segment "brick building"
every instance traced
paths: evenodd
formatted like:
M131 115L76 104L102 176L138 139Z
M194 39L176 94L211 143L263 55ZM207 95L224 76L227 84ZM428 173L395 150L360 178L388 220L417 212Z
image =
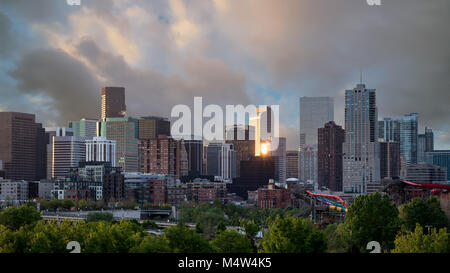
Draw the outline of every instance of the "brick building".
M277 187L273 182L273 180L271 180L266 188L259 188L257 192L257 199L258 209L285 208L289 206L291 202L290 193L289 189Z

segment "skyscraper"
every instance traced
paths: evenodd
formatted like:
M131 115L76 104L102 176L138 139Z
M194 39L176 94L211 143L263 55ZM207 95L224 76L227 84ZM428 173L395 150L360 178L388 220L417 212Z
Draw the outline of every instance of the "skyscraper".
M160 135L155 139L148 140L149 146L144 148L148 151L147 156L143 160L143 165L145 173L163 174L170 175L174 175L178 178L188 175L188 161L185 144L183 139L179 140L173 139L172 137L164 135Z
M379 131L380 137L383 141L390 142L394 141L399 143L400 145L401 158L408 164L414 164L418 162L418 157L422 155L418 154L420 147L418 147L419 136L418 135L418 113L412 113L407 115L396 117L388 117L379 122ZM430 131L429 133L428 138L430 138ZM423 144L421 148L424 148ZM431 134L432 137L432 131Z
M434 150L434 134L432 130L432 129L425 127L425 152L433 152Z
M104 87L102 90L101 113L101 119L110 118L116 118L125 117L126 113L125 94L125 88L121 87Z
M236 177L236 152L235 152L232 144L222 143L210 143L206 148L206 174L211 176L215 176L219 177L223 181L231 180Z
M139 172L146 173L150 172L150 141L157 139L159 135L163 135L167 136L170 135L170 122L167 118L152 116L142 117L138 122L138 130L139 148L138 146L139 154Z
M333 98L327 97L301 97L300 100L300 149L306 145L311 145L318 144L318 128L321 128L326 123L334 120L334 103Z
M343 180L344 192L361 193L365 193L367 188L367 183L378 182L380 179L378 133L377 111L376 100L376 89L366 89L365 84L359 83L354 89L345 91L345 140L344 147Z
M192 140L186 140L184 141L185 147L187 153L188 165L188 176L193 177L200 177L203 173L203 142L204 141L200 140L190 139Z
M411 113L411 114L403 116L400 121L400 144L401 156L405 157L407 164L413 164L417 163L417 152L418 130L418 113Z
M86 139L86 162L93 162L91 161L100 162L110 162L112 167L116 166L116 140L109 140L104 137L95 137L92 139Z
M73 121L69 122L69 126L73 131L73 136L84 137L91 139L94 137L98 136L98 120L88 119L84 119L84 118L79 121Z
M146 117L142 117L139 121L139 134L138 138L141 139L155 139L160 135L170 135L170 122L168 119L161 117L150 116Z
M400 146L399 142L390 141L392 142L382 141L384 142L380 142L380 178L384 179L385 178L389 178L400 177L400 169L401 165L400 154Z
M432 150L434 151L425 152L425 162L427 163L446 168L447 172L447 179L449 179L450 181L450 150Z
M56 127L46 127L45 129L46 147L46 175L47 179L51 179L52 177L53 155L53 141L54 137L69 136L74 136L73 130L72 128Z
M248 160L254 156L255 156L255 140L251 140L251 136L255 134L254 130L256 129L252 126L245 125L235 125L231 128L228 128L226 135L226 143L233 144L234 149L236 152L236 174L238 178L240 175L240 165L241 161Z
M283 183L286 181L286 138L282 137L278 139L278 146L276 150L272 151L272 155L275 159L275 175L274 179L278 182Z
M327 122L323 128L318 128L318 183L319 187L325 187L332 191L343 191L343 186L342 182L343 178L343 144L345 140L345 132L342 127L337 125L333 121Z
M318 165L318 144L312 145L304 145L303 148L300 148L299 168L300 172L300 180L305 182L310 181L315 185L317 185Z
M255 156L262 156L261 149L261 141L265 142L270 138L272 126L272 112L271 108L267 106L263 106L256 109L256 116L250 117L249 122L250 128L254 128L255 153Z
M107 139L116 141L116 166L121 167L123 172L137 172L139 169L138 138L138 120L130 117L125 117L123 118L107 118L100 121L100 136L104 137Z
M317 182L317 162L318 128L321 128L326 123L334 120L334 102L333 98L327 97L300 97L300 154L299 165L300 179L304 181L311 180L316 186Z
M30 181L45 178L45 132L40 123L36 123L34 114L11 112L0 112L0 159L3 163L6 179L26 180Z
M271 156L268 155L264 156L256 156L248 160L241 161L241 174L239 178L233 179L233 183L228 185L227 188L232 192L246 199L248 198L248 191L253 191L267 184L270 179L274 179L275 175L275 159Z
M396 142L400 143L400 118L395 118L388 117L384 118L378 122L379 126L379 138L386 142Z
M86 138L70 136L53 136L51 143L51 149L52 153L49 156L51 164L48 166L49 170L48 178L65 178L69 174L69 170L73 168L77 168L80 162L84 161L86 156Z
M299 152L297 151L287 151L286 154L286 178L299 178Z
M424 134L418 134L417 149L417 162L420 163L425 163L425 159L426 141L426 135Z

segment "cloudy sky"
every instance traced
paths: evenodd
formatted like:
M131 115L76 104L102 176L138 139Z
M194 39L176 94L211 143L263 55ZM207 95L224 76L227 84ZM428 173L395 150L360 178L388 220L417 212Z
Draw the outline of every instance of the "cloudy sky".
M365 0L132 0L81 0L81 6L68 6L65 0L0 0L0 110L37 113L37 119L46 126L67 126L68 120L77 120L83 117L98 117L100 113L100 92L102 86L126 86L128 114L133 116L158 115L169 117L172 107L177 104L192 104L194 96L202 96L205 104L280 104L281 133L288 137L288 147L294 150L298 142L298 102L300 96L331 96L335 98L335 116L338 123L343 124L343 108L344 90L351 88L359 81L359 70L364 70L363 80L369 88L376 88L379 117L419 112L420 129L426 126L434 129L438 149L450 148L450 30L450 0L382 0L382 6L368 6Z

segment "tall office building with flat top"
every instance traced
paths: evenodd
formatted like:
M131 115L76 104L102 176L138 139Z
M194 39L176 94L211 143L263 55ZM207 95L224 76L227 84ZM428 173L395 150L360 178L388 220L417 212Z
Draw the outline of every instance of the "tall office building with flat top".
M365 84L358 84L354 89L345 91L345 140L344 147L343 180L344 192L361 193L366 193L368 183L378 182L380 179L380 168L378 134L378 114L376 104L376 89L367 89Z
M327 122L334 120L334 105L333 98L329 97L300 97L300 149L306 145L318 145L318 128L322 128Z
M7 179L24 180L38 180L45 177L45 156L46 152L45 147L45 131L40 123L36 123L34 114L11 112L0 112L0 159L3 163L3 168Z
M342 192L342 179L343 157L342 148L345 137L345 132L340 125L336 125L333 121L329 121L323 128L318 128L318 137L319 141L318 148L318 183L319 187L324 187L332 191Z
M125 88L121 87L104 87L102 90L101 113L101 119L110 118L116 118L125 117L126 113L125 96Z
M317 184L318 171L317 166L318 140L318 128L322 128L326 123L334 120L334 105L333 98L327 97L300 97L300 147L299 170L300 180L307 181L313 181L316 186Z
M107 118L100 122L100 136L104 137L109 140L116 142L116 158L115 163L116 167L121 167L124 172L138 172L139 170L138 138L139 128L137 119L129 117L123 118Z

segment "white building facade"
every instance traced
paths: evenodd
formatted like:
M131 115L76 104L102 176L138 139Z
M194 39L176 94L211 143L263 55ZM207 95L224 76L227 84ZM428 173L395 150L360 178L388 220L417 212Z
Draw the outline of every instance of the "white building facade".
M97 162L110 162L112 167L116 166L116 140L109 140L104 137L93 137L95 138L86 141L86 162L96 161Z

